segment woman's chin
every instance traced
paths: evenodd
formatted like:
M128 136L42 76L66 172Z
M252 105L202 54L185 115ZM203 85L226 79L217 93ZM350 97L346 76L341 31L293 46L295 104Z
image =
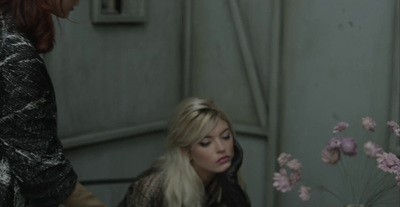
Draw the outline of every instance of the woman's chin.
M231 162L228 162L224 164L219 167L218 172L219 173L226 172L224 171L228 170L231 165Z

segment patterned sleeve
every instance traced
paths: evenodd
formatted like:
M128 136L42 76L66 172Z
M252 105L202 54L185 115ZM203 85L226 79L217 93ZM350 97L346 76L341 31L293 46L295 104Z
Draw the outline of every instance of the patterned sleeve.
M163 205L163 181L158 170L159 169L151 168L140 174L133 182L129 187L123 199L117 207L162 207Z
M0 128L0 157L8 161L11 173L16 179L24 198L33 206L49 207L58 206L64 199L68 197L74 188L77 176L68 160L64 156L61 144L57 137L56 109L54 91L43 61L29 42L19 34L11 34L3 39L0 58L0 105L1 109Z

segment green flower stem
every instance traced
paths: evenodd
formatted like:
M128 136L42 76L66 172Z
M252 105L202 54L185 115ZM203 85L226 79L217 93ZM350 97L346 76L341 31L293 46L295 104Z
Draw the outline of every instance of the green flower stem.
M373 191L369 193L366 199L366 203L368 203L368 201L369 201L377 195L378 195L381 190L382 192L382 188L386 186L383 186L384 182L383 181L390 175L388 174L383 175L385 176L381 176L377 183L379 185L375 186L375 187Z
M345 164L344 160L341 161L340 160L338 165L341 170L341 172L340 176L342 177L343 185L344 186L346 187L346 190L350 188L350 186L348 185L350 182L348 175L346 172L346 168L347 166ZM347 196L346 195L347 201L346 203L350 202L351 199L347 198L349 197Z
M329 193L340 201L341 201L343 205L346 203L342 197L332 191L325 187L320 185L316 186L315 188L319 189L318 188L325 191Z
M367 194L367 189L369 189L371 182L375 179L372 179L376 177L379 175L377 174L382 174L383 172L379 170L377 170L378 168L375 169L375 170L371 170L369 174L368 180L366 184L363 188L362 194L360 200L359 198L359 203L361 203L362 201L369 200L367 199L371 196L371 192ZM379 184L381 180L384 179L384 176L378 176L382 178L378 182ZM375 189L377 189L376 187Z
M374 195L371 199L366 202L366 205L371 205L371 206L381 199L385 194L387 192L391 190L396 188L397 186L397 184L394 184L390 186L386 186L386 188L384 188L379 191L375 194Z
M381 173L379 169L378 171L377 169L374 165L367 165L367 163L374 163L372 162L367 162L369 161L367 157L363 170L364 169L366 169L370 167L374 167L376 168L371 168L376 170L371 170L370 170L367 177L367 183L363 185L363 190L360 195L358 204L359 203L361 203L361 201L365 198L366 194L366 190L370 187L370 184L373 179L373 178L377 176L377 174ZM362 178L360 182L364 180L365 176L362 176ZM362 174L365 175L365 173Z

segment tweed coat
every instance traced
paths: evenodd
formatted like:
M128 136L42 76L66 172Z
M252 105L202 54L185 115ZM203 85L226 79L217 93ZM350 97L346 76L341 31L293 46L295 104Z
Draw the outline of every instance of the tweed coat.
M12 19L0 13L0 207L26 207L30 206L57 207L73 190L77 180L77 176L68 160L64 156L61 143L57 137L57 114L54 90L49 76L41 56L37 53L30 40L22 33L18 29Z

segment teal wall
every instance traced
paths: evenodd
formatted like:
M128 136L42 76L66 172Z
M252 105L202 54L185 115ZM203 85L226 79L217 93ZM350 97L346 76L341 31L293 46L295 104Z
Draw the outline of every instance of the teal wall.
M353 137L360 141L366 133L361 127L361 118L368 116L373 117L377 124L376 132L369 139L388 150L389 143L394 143L395 136L389 137L386 122L394 117L398 120L399 116L398 111L393 113L391 106L393 102L399 102L399 93L392 97L392 90L399 90L393 87L392 77L398 75L399 68L393 64L400 58L394 52L399 47L395 43L396 38L395 31L400 25L395 23L396 1L375 1L371 0L351 1L309 0L305 1L283 1L282 6L283 11L282 34L282 98L280 135L279 139L280 145L279 151L290 153L301 161L304 166L304 184L313 182L322 184L341 194L345 194L344 187L352 184L342 182L340 166L331 167L321 162L321 152L331 137L335 137L332 133L333 126L340 121L347 121L350 125L346 135ZM340 206L337 200L327 193L316 192L310 201L298 206ZM293 192L287 195L280 195L279 206L297 206L297 192ZM391 192L397 197L393 205L386 203L378 206L399 206L399 190ZM365 156L362 147L364 142L359 142L358 146L359 156ZM352 168L349 162L345 168ZM366 168L364 172L366 175L370 169ZM364 167L359 163L359 168Z
M166 119L174 106L186 96L199 96L211 98L228 113L232 120L245 154L242 170L247 183L247 189L254 207L341 206L328 194L315 193L308 203L299 202L296 190L284 195L277 192L272 188L272 174L277 170L276 157L281 152L287 152L299 159L304 165L304 180L317 182L335 186L340 180L335 171L320 162L320 152L331 137L332 127L339 121L350 122L349 134L357 138L363 134L359 124L362 116L372 116L377 122L376 141L390 151L399 153L399 140L394 140L384 128L387 120L399 120L399 13L398 0L335 0L238 0L166 1L146 0L146 22L129 24L91 24L91 1L82 1L70 17L72 21L60 20L60 25L57 29L57 43L53 52L44 56L56 91L59 113L59 135L66 149L67 156L73 164L81 180L132 178L147 168L153 160L164 153ZM108 205L114 206L120 201L130 182L124 183L90 185L86 186Z

